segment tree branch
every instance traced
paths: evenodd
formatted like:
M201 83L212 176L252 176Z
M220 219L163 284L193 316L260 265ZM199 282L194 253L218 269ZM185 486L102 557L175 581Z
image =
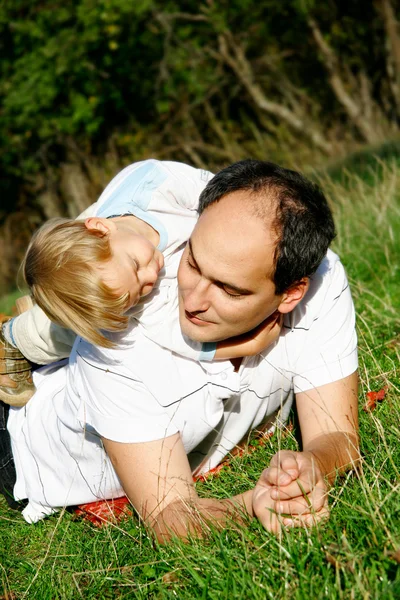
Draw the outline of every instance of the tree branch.
M383 18L387 39L387 71L389 78L389 83L395 103L398 117L400 118L400 47L399 24L392 6L390 0L375 0L375 4L378 10L381 14Z
M341 75L341 71L339 62L335 53L331 46L326 42L318 25L314 18L308 14L306 19L312 33L315 42L322 55L323 63L329 75L329 81L337 99L344 108L350 119L366 141L370 143L376 142L380 137L371 121L364 118L361 105L357 103L351 95L347 92L345 83Z
M236 42L230 32L226 32L218 36L220 54L236 75L258 108L265 112L271 114L289 124L292 128L306 136L313 142L315 146L328 154L332 153L332 147L330 143L325 140L321 133L287 107L266 97L260 86L255 82L254 74L241 44Z

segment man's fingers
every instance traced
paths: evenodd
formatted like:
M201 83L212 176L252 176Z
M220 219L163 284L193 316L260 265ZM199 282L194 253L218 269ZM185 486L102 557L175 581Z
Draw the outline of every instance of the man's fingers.
M326 507L319 511L302 515L301 516L285 517L282 518L282 525L286 527L312 527L319 523L329 520L330 513L329 509Z
M326 492L320 488L316 488L309 496L304 497L302 496L285 501L279 501L275 503L275 511L280 514L299 515L310 513L317 512L324 508L327 503L327 499Z
M275 487L271 492L271 497L275 500L287 500L291 498L295 498L308 495L316 488L326 489L325 483L321 480L317 482L314 482L311 480L306 479L306 480L295 479L295 480L286 485L281 484L282 487ZM277 486L280 484L273 484Z
M288 485L300 475L299 468L296 458L296 454L289 451L285 451L275 454L271 460L270 467L264 471L261 477L265 477L266 482L270 485Z
M289 527L312 527L329 519L330 513L328 508L324 506L321 510L310 513L306 513L302 515L295 515L288 517L279 514L270 509L266 511L263 515L258 517L263 527L271 533L276 535L280 532L282 528Z
M300 472L299 468L299 464L298 464L296 455L292 454L285 454L280 461L280 466L282 470L290 474L294 478L299 477Z
M257 485L253 492L253 509L255 514L265 529L274 534L278 534L281 528L282 517L276 513L274 506L274 502L270 497L270 489Z
M276 514L275 511L267 509L264 514L257 516L260 522L265 529L271 533L275 534L275 535L279 533L281 529L283 524L283 520L281 516Z
M281 451L274 455L271 461L270 466L279 470L288 473L293 480L298 477L300 473L299 465L297 461L297 453L289 451Z
M269 486L286 486L292 483L293 479L292 475L284 471L280 468L274 467L271 466L263 472L260 479L261 483L265 484Z
M276 535L281 531L282 527L298 527L302 526L307 527L313 525L329 516L326 489L322 486L316 488L307 497L299 496L286 501L275 502L271 497L272 489L261 485L257 485L253 493L253 509L255 514L265 529Z

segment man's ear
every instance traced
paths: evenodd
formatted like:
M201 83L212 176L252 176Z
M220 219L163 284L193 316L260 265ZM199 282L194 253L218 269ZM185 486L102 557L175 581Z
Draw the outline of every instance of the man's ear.
M113 226L113 222L107 219L99 217L90 217L85 220L85 226L90 232L95 230L105 235L109 234L112 230Z
M285 314L291 312L304 297L309 287L309 278L305 277L291 286L282 296L281 302L277 309L280 313Z

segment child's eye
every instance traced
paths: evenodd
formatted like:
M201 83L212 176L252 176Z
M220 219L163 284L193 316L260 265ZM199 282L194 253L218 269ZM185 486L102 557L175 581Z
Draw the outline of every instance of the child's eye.
M140 270L140 266L138 260L135 258L133 258L133 264L135 272L138 272Z

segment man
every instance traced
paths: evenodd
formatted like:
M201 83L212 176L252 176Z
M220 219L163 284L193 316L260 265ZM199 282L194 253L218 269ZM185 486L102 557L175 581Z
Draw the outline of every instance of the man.
M244 334L278 313L283 315L283 327L278 343L261 354L238 361L201 363L182 358L137 334L134 345L113 351L94 348L81 339L76 341L68 365L49 375L37 375L37 394L24 410L12 411L9 424L17 470L16 499L30 498L24 517L33 521L57 507L127 494L136 510L154 529L160 539L201 531L205 523L224 524L241 519L244 512L257 517L268 530L276 532L283 526L307 525L327 516L326 479L333 480L337 472L358 460L356 355L353 308L344 271L334 254L325 254L334 232L330 211L320 191L296 173L259 161L242 161L218 173L200 195L199 219L183 255L179 270L179 317L183 334L205 344ZM253 490L224 501L197 498L191 474L204 472L217 465L251 429L276 419L286 420L292 401L295 392L303 446L303 452L281 452L275 456Z

